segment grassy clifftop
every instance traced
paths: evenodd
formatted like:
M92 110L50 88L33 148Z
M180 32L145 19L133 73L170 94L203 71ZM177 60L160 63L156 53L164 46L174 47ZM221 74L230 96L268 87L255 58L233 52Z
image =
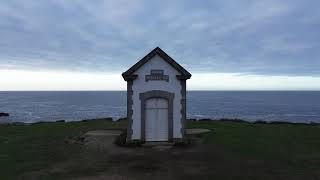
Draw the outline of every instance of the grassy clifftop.
M206 128L214 130L203 138L205 143L214 144L218 144L225 148L226 150L231 151L244 157L273 160L286 161L293 164L306 166L317 164L320 169L320 124L294 124L290 123L286 124L285 123L275 124L256 124L240 122L216 121L193 121L188 123L188 127L193 128Z
M320 174L319 170L320 168L320 125L268 124L254 124L237 122L215 121L189 121L187 125L190 128L207 128L213 131L202 137L204 145L223 151L222 156L235 157L250 163L255 162L267 162L269 168L274 166L274 172L270 172L271 178L278 179L271 174L282 175L287 178L291 177L315 177ZM94 153L86 151L82 145L73 144L69 144L64 141L71 137L76 137L90 130L100 129L121 128L126 128L126 121L124 120L117 122L102 119L79 122L71 122L39 123L31 125L0 125L0 179L14 179L20 177L27 172L40 170L61 162L72 161L86 154ZM93 164L89 167L70 169L67 177L79 176L79 174L90 175L101 172L101 166ZM218 167L222 162L216 160L211 162L206 162L210 165ZM56 174L50 174L48 178L52 175L56 179L62 179L67 176L54 176ZM232 168L228 161L223 158L221 159L228 167ZM245 171L243 171L243 177L252 177ZM264 179L269 174L266 169L266 175L256 179ZM224 179L223 176L218 179ZM240 176L242 172L238 172Z

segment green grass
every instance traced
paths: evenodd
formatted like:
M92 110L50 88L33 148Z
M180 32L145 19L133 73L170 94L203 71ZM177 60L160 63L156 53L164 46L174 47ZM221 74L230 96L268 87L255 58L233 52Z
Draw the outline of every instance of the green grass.
M286 163L290 166L295 167L316 168L320 168L320 125L287 124L257 124L217 121L208 122L204 121L205 122L189 122L187 127L194 128L205 128L213 130L204 136L203 139L204 143L221 145L225 150L236 154L244 158L248 158L271 161L278 161Z
M64 142L67 137L81 135L87 131L96 129L115 128L123 127L123 122L117 123L104 120L95 120L93 121L84 122L56 123L41 123L30 125L0 125L0 179L13 179L18 175L26 171L37 170L48 166L54 163L64 160L67 160L73 157L69 155L75 155L80 152L82 146L71 145Z
M301 170L308 169L320 169L320 125L303 125L281 124L254 124L233 122L215 121L210 122L188 122L188 128L205 128L214 130L203 137L204 143L217 145L226 151L245 159L273 161L284 163L293 168L297 167ZM126 121L116 122L112 122L104 120L94 120L85 122L55 123L41 123L30 125L0 125L0 179L14 179L25 172L36 171L44 168L56 163L70 159L78 155L83 147L79 145L65 143L64 141L67 137L80 135L87 131L97 129L105 129L125 127Z

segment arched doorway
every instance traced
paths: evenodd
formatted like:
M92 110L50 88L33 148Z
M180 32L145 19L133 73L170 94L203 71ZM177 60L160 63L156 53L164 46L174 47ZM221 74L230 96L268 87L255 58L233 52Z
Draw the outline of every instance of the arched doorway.
M173 104L174 94L166 91L157 90L148 91L140 94L141 106L141 141L173 141ZM163 134L167 131L167 135ZM148 137L146 136L148 132Z
M145 135L146 141L168 141L168 100L163 98L151 98L146 100L145 109L146 117L145 128Z

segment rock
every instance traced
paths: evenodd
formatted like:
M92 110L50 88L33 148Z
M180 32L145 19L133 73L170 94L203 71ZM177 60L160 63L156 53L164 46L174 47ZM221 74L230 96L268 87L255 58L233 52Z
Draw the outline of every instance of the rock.
M66 121L64 120L58 120L54 122L60 123L58 122L62 123L60 122L64 123Z
M205 134L210 132L212 130L207 129L197 128L194 128L190 129L186 129L186 134L194 135L201 134Z
M85 122L96 120L99 121L111 121L111 122L114 120L110 117L106 117L108 118L102 118L88 119L84 119L80 121Z
M9 116L9 113L0 112L0 117L5 116Z

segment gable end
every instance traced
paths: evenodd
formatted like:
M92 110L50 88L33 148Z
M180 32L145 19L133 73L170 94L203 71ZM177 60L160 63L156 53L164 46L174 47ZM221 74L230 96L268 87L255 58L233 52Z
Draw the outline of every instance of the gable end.
M139 61L135 64L129 69L126 72L122 73L122 75L125 81L128 81L133 80L138 77L136 76L138 75L133 74L134 72L146 63L152 58L157 55L158 55L168 63L179 72L181 73L181 75L177 75L178 79L182 80L183 79L189 79L191 78L191 74L179 64L174 60L167 54L161 49L158 47L157 47L154 49Z

